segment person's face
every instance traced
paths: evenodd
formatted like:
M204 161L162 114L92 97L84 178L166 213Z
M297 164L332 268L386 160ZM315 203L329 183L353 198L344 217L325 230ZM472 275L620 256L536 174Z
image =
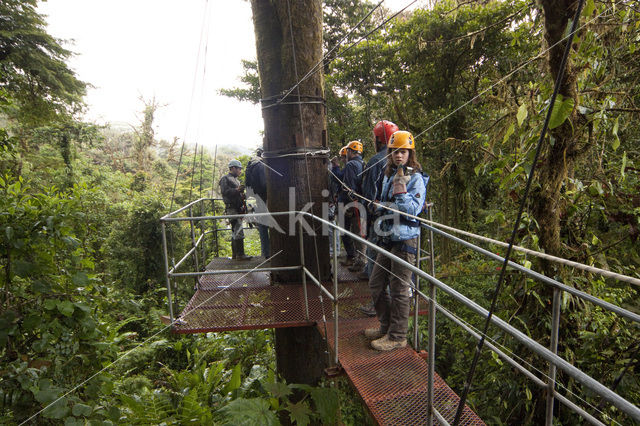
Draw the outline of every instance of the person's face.
M242 168L233 166L235 167L233 167L230 168L231 174L235 176L236 177L240 176L242 172Z
M344 164L346 160L346 156L348 155L344 154L346 155L340 156L340 161Z
M407 164L409 157L409 150L407 149L396 149L392 151L392 156L393 164L396 166L403 166Z

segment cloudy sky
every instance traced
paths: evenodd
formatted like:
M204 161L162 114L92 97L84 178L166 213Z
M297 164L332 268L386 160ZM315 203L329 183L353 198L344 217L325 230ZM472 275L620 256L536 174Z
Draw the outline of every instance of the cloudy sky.
M238 76L242 73L241 59L255 59L255 43L249 2L238 0L49 0L41 3L38 10L47 16L49 34L69 41L65 46L77 54L69 63L81 79L91 84L86 100L88 105L86 120L121 125L138 125L144 105L142 99L149 101L154 98L160 106L155 117L156 137L170 140L177 137L190 143L198 142L210 147L229 144L223 137L231 131L235 136L232 144L249 149L260 144L263 124L259 107L218 95L218 89L239 86ZM388 0L383 4L393 10L403 7L409 0Z

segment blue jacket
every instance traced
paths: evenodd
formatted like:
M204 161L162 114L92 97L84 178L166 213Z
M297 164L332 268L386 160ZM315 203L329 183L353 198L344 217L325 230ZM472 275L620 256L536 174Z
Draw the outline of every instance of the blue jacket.
M391 208L416 216L421 213L425 200L426 189L422 175L419 173L414 173L407 185L407 192L402 194L393 195L393 180L395 173L389 177L385 176L383 181L381 201ZM393 214L395 217L386 217L387 229L391 226L389 238L393 241L403 241L415 238L419 236L420 232L419 222L414 219L391 212L387 211L385 212L383 207L378 207L377 212L382 214L382 217ZM385 230L384 224L380 229Z
M361 195L362 187L362 172L364 167L364 163L361 156L357 155L347 163L344 169L344 182L350 189L352 191ZM352 201L349 197L347 192L343 187L337 200L346 204Z
M369 160L364 170L362 184L362 195L368 199L373 200L379 200L382 187L382 183L383 171L387 164L386 155L387 157L387 149L385 145Z

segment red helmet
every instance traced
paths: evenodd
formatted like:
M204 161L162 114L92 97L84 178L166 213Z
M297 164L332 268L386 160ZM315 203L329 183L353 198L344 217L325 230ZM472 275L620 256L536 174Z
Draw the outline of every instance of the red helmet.
M390 138L393 133L399 130L398 126L395 123L385 120L379 122L374 126L373 131L374 134L377 139L387 144Z

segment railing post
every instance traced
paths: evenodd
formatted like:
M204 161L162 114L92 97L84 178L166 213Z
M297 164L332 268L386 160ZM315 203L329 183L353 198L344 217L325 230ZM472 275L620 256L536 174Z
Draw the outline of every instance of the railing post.
M202 259L204 264L203 265L206 270L207 259L206 250L206 242L204 237L205 233L205 221L200 220L200 224L201 234L203 237L201 241L202 245ZM205 204L204 200L200 200L200 216L203 217L205 216Z
M305 257L303 239L303 234L302 223L298 222L299 241L300 249L300 258L302 281L304 298L305 306L305 316L308 321L309 319L309 309L308 298L306 277L305 264Z
M196 244L195 234L195 230L194 221L189 219L190 226L190 230L192 245L194 249L193 253L195 264L195 268L196 272L200 272L199 263ZM199 281L197 276L194 277L195 283L196 290L199 286ZM189 207L189 218L193 218L192 207Z
M218 232L217 219L213 219L213 227L214 231L213 234L215 241L215 247L216 257L219 257L219 249ZM212 212L213 216L217 216L216 210L215 199L211 199L212 205Z
M420 350L419 339L418 320L419 322L419 308L420 298L418 290L420 289L420 277L416 274L414 274L415 280L413 292L414 302L413 334L414 349L417 353ZM416 262L416 267L421 269L421 253L422 227L420 227L417 245Z
M557 355L560 316L561 294L561 290L554 288L553 290L552 317L550 343L550 351ZM556 365L550 362L549 367L546 404L546 414L545 425L550 426L553 424L555 391L556 371Z
M435 324L436 318L436 286L431 282L429 282L429 308L428 313L429 317L428 326L428 415L427 424L432 425L434 418L434 388L435 366L435 352L436 330ZM433 231L429 231L429 251L431 271L431 275L435 278L435 261ZM429 220L433 222L432 213L432 204L428 205L428 212Z
M172 302L171 281L169 275L169 270L168 255L166 235L166 226L165 222L161 222L163 249L164 257L165 273L167 289L168 303L171 324L173 324L174 319Z
M339 364L338 363L338 263L337 259L338 239L338 233L334 227L333 238L333 257L334 267L333 271L334 301L334 349L335 353L334 358L335 365Z

